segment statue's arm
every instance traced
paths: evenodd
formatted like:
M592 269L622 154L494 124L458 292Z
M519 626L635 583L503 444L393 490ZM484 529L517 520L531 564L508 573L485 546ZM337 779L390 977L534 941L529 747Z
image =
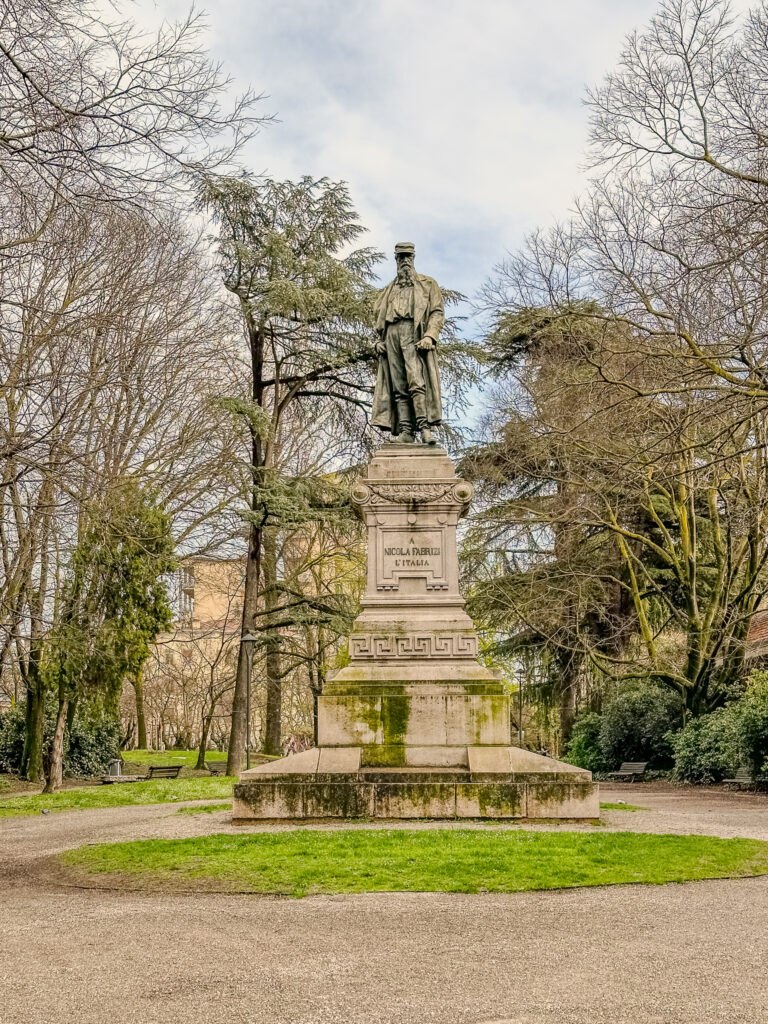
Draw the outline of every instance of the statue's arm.
M436 345L440 332L445 322L443 298L440 288L434 280L430 283L429 306L430 311L426 328L424 332L424 338L431 338Z
M375 350L379 355L383 355L386 350L384 342L385 325L382 324L381 310L386 298L387 289L386 287L377 294L373 307L375 339Z

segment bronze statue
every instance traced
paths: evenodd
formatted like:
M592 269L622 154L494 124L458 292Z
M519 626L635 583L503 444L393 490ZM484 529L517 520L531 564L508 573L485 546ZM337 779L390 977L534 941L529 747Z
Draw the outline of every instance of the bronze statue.
M414 265L415 246L403 241L395 246L397 277L379 293L374 308L378 340L375 346L380 358L373 400L372 419L373 425L390 432L397 443L414 443L416 429L420 432L422 442L433 445L437 443L430 428L442 422L441 394L436 354L436 346L444 321L443 298L435 279L415 272Z

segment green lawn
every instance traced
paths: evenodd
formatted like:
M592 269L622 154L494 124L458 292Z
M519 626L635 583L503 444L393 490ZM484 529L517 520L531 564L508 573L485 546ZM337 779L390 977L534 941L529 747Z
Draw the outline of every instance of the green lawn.
M172 750L158 751L145 749L123 750L122 757L125 762L144 766L153 765L181 765L188 768L193 768L197 762L198 750ZM207 751L206 756L206 761L226 761L228 754L224 751Z
M526 890L627 883L660 883L768 873L768 843L754 840L626 833L600 834L438 829L431 831L377 830L297 831L232 836L220 835L178 840L149 840L82 847L60 855L66 865L91 875L111 873L146 882L192 885L198 880L221 887L299 897L316 893L348 893L377 891L517 892Z
M622 803L600 802L600 810L612 810L634 812L642 810L649 810L649 808Z
M172 780L162 780L94 786L64 790L54 794L13 797L0 800L0 817L39 814L42 810L61 811L171 802L190 800L227 798L231 796L234 782L232 777L201 777Z

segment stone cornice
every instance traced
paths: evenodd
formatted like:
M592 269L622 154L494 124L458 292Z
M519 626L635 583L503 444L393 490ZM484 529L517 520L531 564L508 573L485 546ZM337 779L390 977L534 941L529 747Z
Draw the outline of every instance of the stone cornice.
M469 482L463 480L421 482L370 482L358 481L352 489L352 501L359 506L367 505L376 506L385 504L410 506L446 503L459 505L462 509L467 507L472 499L475 490Z

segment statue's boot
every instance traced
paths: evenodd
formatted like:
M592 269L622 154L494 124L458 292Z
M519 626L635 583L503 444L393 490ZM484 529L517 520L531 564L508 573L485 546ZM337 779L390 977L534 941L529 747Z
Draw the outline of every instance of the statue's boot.
M435 445L437 441L428 425L426 410L426 401L424 391L415 391L412 395L413 405L417 428L421 435L421 439L424 444Z
M412 416L410 403L408 399L397 398L397 409L400 431L396 438L394 439L396 443L414 443L415 439L414 434Z

